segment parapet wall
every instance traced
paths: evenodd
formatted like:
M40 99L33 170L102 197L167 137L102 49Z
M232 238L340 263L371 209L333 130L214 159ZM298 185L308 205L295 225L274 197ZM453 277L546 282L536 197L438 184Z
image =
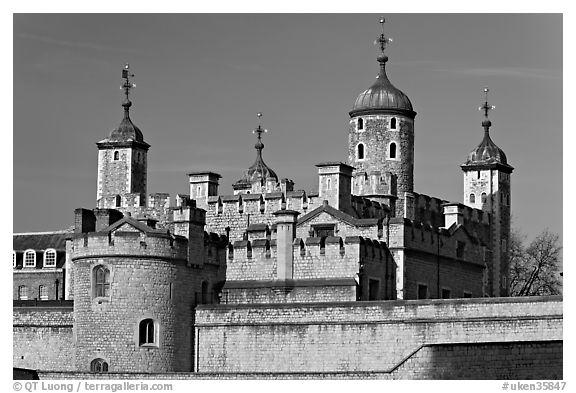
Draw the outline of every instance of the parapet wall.
M391 372L424 345L445 344L511 343L562 340L562 299L558 297L541 298L492 298L445 300L269 305L237 305L201 306L197 308L196 323L197 352L195 370L201 372L307 372L311 373L364 372Z
M181 237L173 237L166 233L150 233L146 234L136 231L117 231L112 233L104 232L88 233L74 236L73 241L73 259L77 259L86 257L109 256L124 256L147 257L178 260L187 260L187 240Z

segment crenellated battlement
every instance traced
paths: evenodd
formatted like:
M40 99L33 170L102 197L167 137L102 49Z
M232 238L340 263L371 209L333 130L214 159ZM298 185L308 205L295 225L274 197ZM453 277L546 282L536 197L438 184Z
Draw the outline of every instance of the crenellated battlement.
M295 238L292 243L293 253L292 270L294 279L325 278L352 277L359 272L361 260L363 264L376 263L385 263L388 251L386 243L357 236L343 237L319 237ZM227 259L227 280L272 280L277 279L277 243L275 239L238 240L228 246Z
M186 261L187 257L187 249L188 243L186 239L180 236L174 236L166 231L161 231L144 233L139 231L132 231L128 230L124 231L119 230L110 232L97 232L77 234L73 236L72 243L73 250L72 257L72 261L83 258L106 257L119 257L148 258Z

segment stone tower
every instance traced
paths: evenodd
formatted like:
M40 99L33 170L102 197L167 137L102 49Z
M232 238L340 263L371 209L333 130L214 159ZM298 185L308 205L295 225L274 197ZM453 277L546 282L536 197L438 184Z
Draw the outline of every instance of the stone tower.
M403 217L404 205L404 192L413 192L414 142L414 119L416 114L408 97L401 91L391 84L387 76L385 68L388 58L384 53L386 45L390 40L382 33L378 39L381 53L377 59L379 63L379 73L373 85L358 96L350 113L349 140L349 156L348 163L355 168L353 175L352 192L356 195L361 195L390 205L393 214ZM384 18L380 22L384 27Z
M124 83L122 87L126 96L122 105L124 109L124 116L119 126L112 130L109 137L97 143L98 151L98 167L97 204L98 208L117 208L129 206L145 206L147 190L147 153L150 145L145 142L141 130L132 123L129 114L129 110L133 103L129 99L129 92L135 86L129 81L132 76L129 71L129 67L127 63L122 72Z
M509 264L508 247L510 236L511 197L511 174L514 168L507 163L506 155L491 139L489 133L491 122L488 118L488 112L495 107L488 105L488 88L484 89L486 96L484 104L479 109L483 111L485 117L482 123L484 130L484 137L482 141L468 156L467 160L461 167L464 173L464 205L490 212L490 235L491 243L489 247L491 252L485 255L486 264L488 268L488 295L493 296L509 296Z

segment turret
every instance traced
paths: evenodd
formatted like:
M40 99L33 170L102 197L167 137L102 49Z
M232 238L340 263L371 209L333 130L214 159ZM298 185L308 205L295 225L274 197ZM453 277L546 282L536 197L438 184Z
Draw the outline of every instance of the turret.
M395 216L403 216L404 202L404 192L413 192L414 142L414 119L416 114L408 97L389 81L385 68L388 58L384 53L386 45L390 40L382 33L378 39L381 53L377 59L379 63L379 72L373 85L358 96L350 113L349 140L349 156L348 163L355 168L353 175L353 193L390 204ZM379 22L384 26L384 17ZM370 176L376 172L381 176ZM401 200L396 203L396 198Z
M482 125L484 132L483 140L474 150L470 152L466 161L461 167L464 173L464 204L468 206L486 211L490 214L491 240L490 248L492 252L491 261L487 261L489 277L487 291L492 296L509 296L509 263L508 248L510 236L511 198L511 174L514 168L508 164L506 155L491 139L489 131L492 124L487 115L495 107L488 105L488 89L484 88L485 102L479 109L484 112L484 119Z

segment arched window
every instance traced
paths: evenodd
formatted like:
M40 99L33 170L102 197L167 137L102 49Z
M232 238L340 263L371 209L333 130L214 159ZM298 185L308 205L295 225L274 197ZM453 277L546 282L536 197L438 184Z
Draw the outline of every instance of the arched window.
M363 118L358 118L357 123L357 129L359 130L363 130L364 128L364 123Z
M110 290L110 272L105 266L99 266L94 269L95 294L96 297L108 297Z
M201 192L202 190L201 186L197 186L197 196L199 196L203 193Z
M46 286L42 285L40 285L39 288L39 299L42 300L48 300L48 291Z
M469 203L475 203L475 194L471 193L469 197Z
M36 252L33 250L26 250L24 254L24 267L35 267L36 265Z
M152 345L156 344L156 333L155 324L152 319L145 319L140 322L139 327L139 345Z
M108 363L102 359L98 358L92 361L90 365L90 371L92 372L99 373L103 373L108 372Z
M481 196L481 203L486 203L487 201L487 195L486 193L482 193Z
M364 145L363 143L359 143L357 147L357 159L360 160L364 159L365 155L364 149Z
M331 188L331 180L329 177L327 180L326 187L329 191Z
M119 153L120 152L116 151L115 150L113 158L115 161L118 160L119 160Z
M21 300L28 300L28 288L25 286L19 286L18 289L18 299Z
M43 263L44 267L56 267L56 251L53 249L47 249L44 253L44 259Z
M397 127L397 119L394 117L392 117L390 121L390 128L392 129L396 129Z
M389 147L389 158L391 159L395 159L396 157L396 143L392 142Z

